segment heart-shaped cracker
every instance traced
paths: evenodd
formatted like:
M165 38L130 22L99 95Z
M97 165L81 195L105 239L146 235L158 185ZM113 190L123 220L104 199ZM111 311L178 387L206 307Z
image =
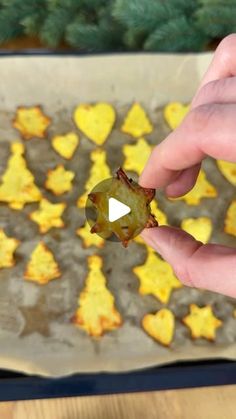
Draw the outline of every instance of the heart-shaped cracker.
M55 151L61 156L66 159L71 159L79 143L79 138L75 133L71 132L68 133L64 135L57 135L53 137L52 141L52 145Z
M153 314L146 314L142 321L142 325L145 331L152 337L163 345L168 346L171 342L173 338L175 325L175 321L173 313L168 309L164 308Z
M75 123L80 130L91 140L98 145L102 145L106 140L111 131L115 121L115 112L112 106L107 103L101 103L103 102L95 104L97 105L83 104L77 106L74 112L74 119Z
M172 102L165 106L164 111L164 117L166 121L172 130L176 129L181 123L186 115L189 111L190 107L190 105L185 105L179 102Z

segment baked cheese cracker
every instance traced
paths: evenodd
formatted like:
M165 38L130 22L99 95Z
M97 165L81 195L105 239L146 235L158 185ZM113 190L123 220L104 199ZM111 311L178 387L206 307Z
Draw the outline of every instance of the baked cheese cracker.
M51 191L52 191L54 195L58 196L65 193L66 192L71 191L72 187L72 182L75 176L75 173L71 171L65 169L63 165L59 165L53 170L49 170L47 174L47 178L45 183L45 187Z
M236 186L236 163L233 163L221 160L217 160L217 163L218 167L225 178L234 186Z
M123 164L123 168L126 170L133 171L140 175L142 172L149 157L151 153L152 148L144 138L140 138L134 145L130 145L126 144L123 147L123 153L125 157L125 160Z
M42 285L47 284L48 282L61 276L61 273L58 265L52 253L44 243L45 242L40 242L33 251L31 255L24 274L24 279L35 282Z
M168 104L167 104L164 109L164 117L167 123L172 130L176 129L182 122L185 117L189 111L190 109L190 105L185 105L179 102L172 102Z
M0 186L0 202L4 202L8 204L11 209L21 210L25 204L39 201L42 196L40 191L34 182L34 177L27 167L26 162L23 156L24 150L25 150L23 144L16 142L11 144L11 155L7 163L7 167L5 172L2 177L2 182Z
M121 131L132 136L136 138L140 137L146 134L150 134L153 130L153 126L150 121L145 111L139 103L134 103L131 108L130 108L121 128Z
M4 268L11 267L15 265L14 253L20 243L20 241L14 238L11 238L7 236L3 230L4 229L0 229L0 268Z
M116 329L122 325L122 319L120 314L115 307L114 297L106 286L106 279L102 271L102 258L96 255L88 256L88 267L89 271L85 283L85 287L82 291L79 297L78 304L79 306L73 318L73 322L88 333L90 335L97 338L101 337L106 331L110 331Z
M204 307L199 307L195 304L190 304L190 313L183 318L183 323L190 329L191 333L191 337L195 339L200 337L210 340L215 340L216 334L216 330L223 324L221 320L215 317L211 306L207 305Z
M77 229L76 233L83 241L83 246L84 248L88 248L92 246L94 246L98 248L100 248L104 247L105 241L103 238L96 234L92 234L90 230L92 229L87 221L84 226Z
M52 145L55 151L62 157L68 160L72 158L79 143L79 139L78 135L73 132L70 132L64 135L57 135L52 138Z
M39 204L39 208L31 213L29 214L30 219L38 224L40 233L45 233L54 227L59 228L60 228L64 227L64 223L61 217L66 207L66 203L55 203L57 204L52 203L46 199L42 199Z
M224 230L225 232L234 236L236 236L236 200L233 200L228 209L226 214Z
M173 289L177 289L182 287L181 282L176 278L170 265L159 257L159 256L152 251L150 251L144 264L133 268L133 271L138 278L140 282L139 294L146 295L150 294L154 296L158 299L163 303L168 303Z
M92 165L90 171L88 180L86 181L84 194L77 200L77 206L80 208L84 208L88 197L88 193L100 182L112 176L111 175L110 169L106 162L106 151L98 148L98 149L93 150L90 157L92 162Z
M166 308L164 308L153 314L147 314L143 317L142 321L142 325L147 334L160 343L165 346L169 346L173 339L175 326L175 319L172 311Z
M46 138L46 131L51 122L51 118L50 118L44 114L40 106L36 106L34 107L19 107L17 110L16 115L13 121L13 127L19 130L22 136L26 141L34 137L41 138Z
M176 198L168 198L171 200L183 200L189 205L198 205L200 204L202 199L205 198L214 198L218 196L218 194L217 190L214 185L213 185L207 180L205 171L201 169L196 183L192 190L190 191L186 194L180 197Z
M213 229L213 225L211 219L208 217L201 217L197 218L187 218L183 220L181 224L181 228L191 235L197 240L203 243L208 243L212 233Z
M107 103L100 102L94 105L88 104L81 104L77 106L74 112L74 120L77 127L91 140L97 145L101 145L105 142L109 135L113 127L116 118L115 111L111 105Z

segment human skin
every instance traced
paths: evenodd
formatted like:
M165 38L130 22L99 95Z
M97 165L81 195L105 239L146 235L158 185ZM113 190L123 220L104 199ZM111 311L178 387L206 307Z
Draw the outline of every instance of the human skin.
M223 39L217 48L212 61L192 101L190 111L178 128L167 136L153 151L140 178L140 186L154 188L164 188L167 196L174 197L180 196L191 190L196 181L202 161L208 156L218 159L222 159L231 162L236 162L236 34L232 34ZM210 244L204 244L196 240L190 235L180 229L164 226L151 229L145 229L142 234L144 240L158 252L166 260L171 264L177 276L185 285L207 289L236 298L236 249L220 245Z

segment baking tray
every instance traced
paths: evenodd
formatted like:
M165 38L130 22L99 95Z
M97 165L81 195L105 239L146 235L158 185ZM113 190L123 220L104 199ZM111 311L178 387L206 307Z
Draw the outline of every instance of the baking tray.
M236 384L236 362L220 360L213 361L177 363L171 365L158 367L129 373L118 373L78 374L62 378L41 378L37 376L28 376L8 371L0 370L0 401L5 401L69 397L99 395L136 392L142 392L175 389Z
M128 392L149 391L171 389L194 387L232 384L236 384L236 362L220 359L212 360L188 362L180 362L158 367L143 369L135 372L113 373L76 374L61 378L44 378L36 376L30 376L23 374L0 369L0 401L32 399L92 395L122 393ZM88 54L76 52L52 52L48 50L32 50L10 51L0 50L0 56L17 56L52 55L79 56Z

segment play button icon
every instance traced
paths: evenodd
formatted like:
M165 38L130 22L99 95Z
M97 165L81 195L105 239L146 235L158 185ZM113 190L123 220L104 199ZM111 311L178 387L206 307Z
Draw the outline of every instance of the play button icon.
M121 228L126 232L127 221L125 217L132 212L132 208L129 202L122 202L114 193L109 195L108 196L107 201L103 203L103 214L107 222L107 234L102 231L95 232L102 238L109 241L116 242L120 241L115 234L110 232L113 230L113 223L117 222L120 223ZM89 193L85 208L85 213L86 219L91 229L94 229L94 226L97 222L98 216L98 212L96 206L92 201L91 198L92 195L98 193L105 192L109 190L113 181L113 178L108 178L98 183ZM108 227L110 222L110 228Z
M108 203L108 216L109 222L113 222L123 217L131 212L131 208L127 205L114 198L110 197Z
M90 233L99 235L102 239L114 242L122 242L123 246L127 246L128 242L136 236L142 231L150 217L149 210L147 206L146 189L141 195L140 186L126 176L122 169L118 169L115 176L111 178L105 179L97 184L88 194L85 210L86 220L90 227ZM139 216L137 207L141 209Z

